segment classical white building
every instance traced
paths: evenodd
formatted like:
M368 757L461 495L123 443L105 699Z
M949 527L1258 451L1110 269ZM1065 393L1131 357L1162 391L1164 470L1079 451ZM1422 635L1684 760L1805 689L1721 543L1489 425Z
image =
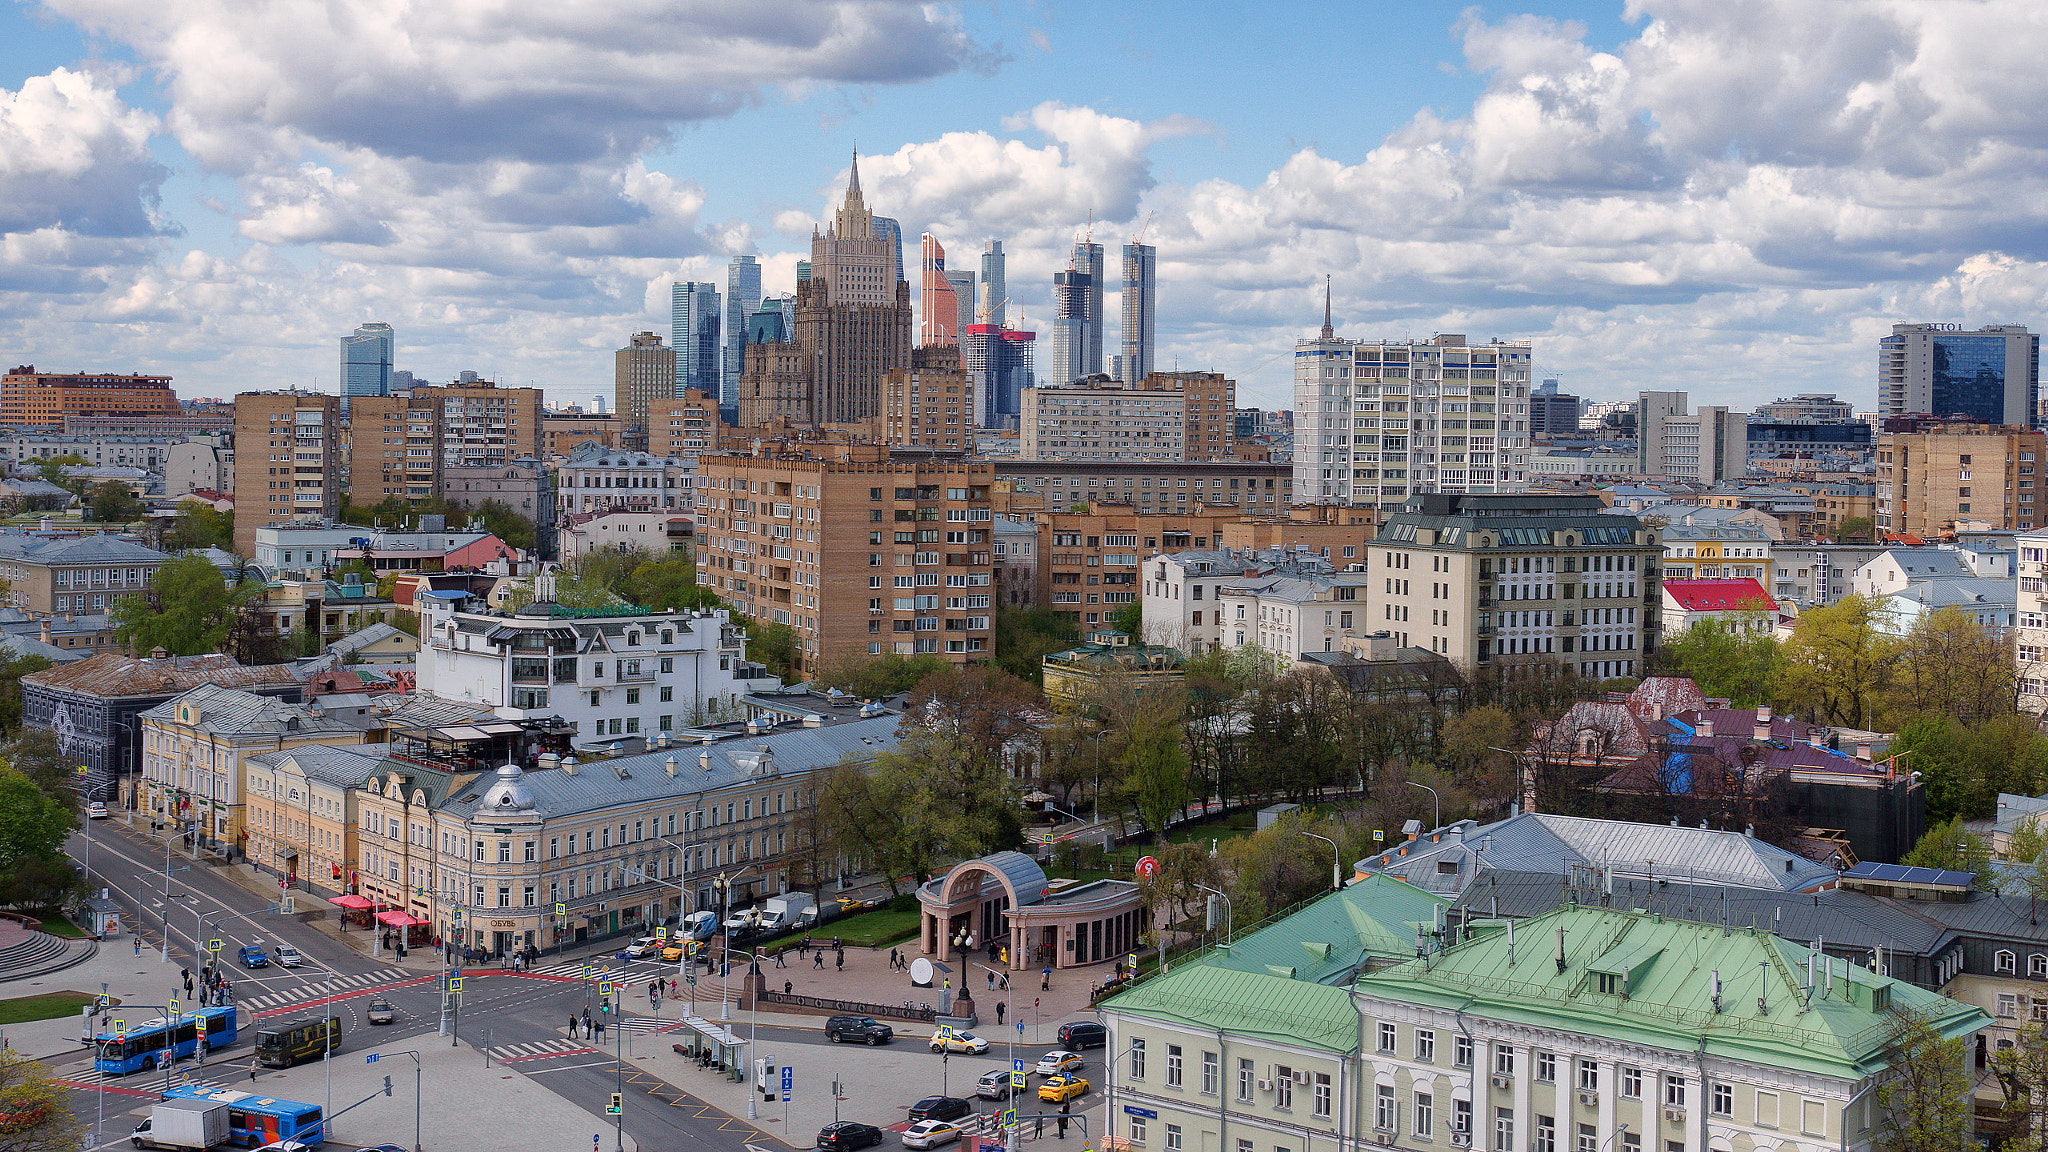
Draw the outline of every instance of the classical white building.
M690 460L613 449L591 440L578 445L558 468L557 509L561 514L588 513L616 507L640 510L671 509L686 510L693 506L693 464Z
M1142 615L1145 643L1176 647L1193 655L1216 648L1223 634L1223 606L1220 590L1256 567L1253 562L1224 551L1192 551L1155 555L1146 560L1142 574Z
M1246 575L1217 589L1221 615L1219 642L1225 648L1256 646L1289 662L1303 653L1336 651L1340 637L1368 625L1368 582L1364 573L1322 573L1277 571L1259 575Z
M2044 581L2048 581L2048 533L2035 532L2018 535L2016 627L2014 631L2019 695L2018 706L2022 711L2037 714L2048 707L2048 591L2044 591Z
M779 682L745 659L744 631L722 610L620 615L613 609L583 616L545 600L508 614L453 609L454 600L423 597L417 678L419 693L493 706L505 719L559 717L576 724L576 743L588 747L635 736L647 739L699 725L749 718L742 695Z

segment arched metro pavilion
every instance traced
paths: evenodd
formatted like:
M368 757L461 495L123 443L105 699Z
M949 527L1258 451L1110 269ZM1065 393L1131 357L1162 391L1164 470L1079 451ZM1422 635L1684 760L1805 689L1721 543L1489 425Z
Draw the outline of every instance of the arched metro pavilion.
M922 914L920 945L924 954L941 958L961 951L984 952L990 963L1021 972L1045 967L1072 968L1121 959L1139 949L1149 916L1138 884L1115 879L1076 883L1049 880L1039 865L1023 853L1007 851L963 862L917 890Z

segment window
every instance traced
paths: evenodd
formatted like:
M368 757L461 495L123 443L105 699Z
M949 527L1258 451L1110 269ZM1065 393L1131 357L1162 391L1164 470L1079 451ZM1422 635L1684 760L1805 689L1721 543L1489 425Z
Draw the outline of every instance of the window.
M1494 1073L1503 1076L1513 1076L1515 1071L1515 1048L1510 1045L1496 1044L1493 1049L1494 1055Z
M1597 1131L1593 1125L1581 1123L1577 1125L1576 1146L1576 1152L1598 1152L1598 1142Z
M1553 1117L1539 1114L1535 1118L1535 1131L1530 1152L1556 1152L1555 1122Z
M1415 1059L1419 1062L1434 1063L1434 1030L1417 1029L1415 1033Z
M523 861L529 863L538 861L538 841L525 841L523 848Z
M1218 1054L1213 1052L1203 1052L1202 1057L1202 1075L1201 1092L1206 1095L1215 1095L1219 1093L1220 1077L1220 1067Z
M2029 958L2029 977L2036 979L2048 979L2048 955L2032 954Z
M1147 1124L1145 1118L1133 1115L1128 1117L1129 1138L1132 1143L1142 1145L1147 1141Z
M1169 1152L1181 1152L1183 1145L1181 1126L1176 1124L1166 1124L1165 1129L1165 1149Z
M2009 1019L2017 1017L2017 1000L2015 994L2001 993L1997 997L1997 1014L1999 1018Z
M1472 1105L1470 1099L1453 1098L1452 1132L1467 1134L1471 1131L1472 1117Z
M1471 1037L1462 1034L1454 1038L1454 1066L1461 1068L1471 1068L1473 1059L1473 1041Z
M1641 1152L1641 1137L1639 1133L1631 1132L1621 1132L1620 1152Z
M478 862L485 862L485 842L479 839L474 842L474 859Z
M1396 1117L1395 1091L1393 1085L1381 1084L1376 1086L1374 1121L1375 1128L1382 1132L1391 1133L1395 1131Z
M1664 1078L1664 1104L1669 1107L1684 1108L1686 1101L1686 1087L1683 1075L1667 1073Z
M1183 1058L1181 1045L1169 1045L1167 1049L1166 1070L1166 1086L1178 1088L1183 1086Z
M2016 954L2007 950L2000 950L1995 953L1995 969L1998 974L2011 975L2016 972Z
M1140 1080L1144 1078L1145 1070L1145 1042L1142 1038L1132 1041L1129 1056L1129 1079Z
M1252 1101L1255 1076L1253 1060L1241 1057L1238 1062L1238 1070L1237 1099L1242 1102Z
M497 890L497 906L501 908L511 907L509 886L499 886Z
M1313 1114L1320 1118L1327 1118L1331 1115L1332 1103L1332 1079L1327 1073L1315 1073L1313 1085Z
M1547 1051L1540 1051L1535 1054L1535 1079L1540 1082L1554 1082L1556 1078L1556 1059L1555 1054Z
M559 858L560 852L559 837L550 836L549 841L549 859L554 859Z
M1493 1152L1515 1152L1514 1137L1514 1113L1511 1108L1495 1107L1493 1135Z
M1715 1083L1711 1086L1710 1109L1713 1115L1727 1117L1733 1114L1733 1090L1731 1085L1724 1083Z
M1623 1097L1632 1098L1640 1098L1642 1094L1642 1074L1640 1069L1632 1066L1624 1066L1619 1069L1620 1087L1620 1093Z
M1755 1121L1758 1126L1774 1128L1778 1126L1779 1118L1779 1095L1775 1092L1759 1090L1756 1094L1756 1104Z
M1380 1052L1392 1052L1396 1044L1396 1027L1393 1023L1381 1022L1378 1029L1379 1047Z
M1801 1129L1803 1134L1819 1136L1826 1133L1825 1106L1821 1100L1807 1099L1802 1101Z
M1594 1060L1581 1058L1577 1063L1578 1074L1577 1079L1578 1089L1582 1091L1598 1091L1599 1087L1598 1066Z
M1292 1108L1293 1071L1285 1066L1275 1066L1275 1108L1283 1110Z

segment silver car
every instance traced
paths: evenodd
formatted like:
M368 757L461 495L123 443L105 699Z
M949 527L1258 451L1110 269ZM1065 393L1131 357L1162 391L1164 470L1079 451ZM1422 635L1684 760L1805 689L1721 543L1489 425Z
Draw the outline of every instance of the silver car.
M302 960L301 955L292 946L281 944L274 948L273 955L274 962L282 968L297 968L301 966Z

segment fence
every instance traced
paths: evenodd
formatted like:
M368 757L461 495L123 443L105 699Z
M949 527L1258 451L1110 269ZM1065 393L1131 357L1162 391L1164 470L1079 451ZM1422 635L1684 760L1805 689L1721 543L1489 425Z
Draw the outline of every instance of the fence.
M815 1011L830 1014L848 1014L907 1020L930 1024L940 1013L936 1007L901 1005L896 1006L849 1001L798 994L790 994L764 990L758 996L763 1003L782 1004L794 1009Z

